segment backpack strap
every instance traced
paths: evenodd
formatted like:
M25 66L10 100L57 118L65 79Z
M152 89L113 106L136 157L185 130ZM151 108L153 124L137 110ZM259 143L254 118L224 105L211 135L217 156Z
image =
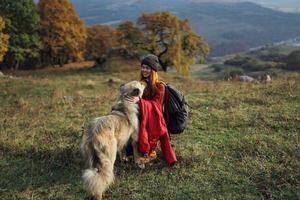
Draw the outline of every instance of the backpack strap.
M161 81L159 81L159 83L164 85L165 87L167 84L165 82Z
M169 116L167 115L166 108L165 104L169 97L168 98L167 84L165 82L161 81L158 82L163 85L165 90L164 94L163 109L163 114L166 121L170 120L169 119Z

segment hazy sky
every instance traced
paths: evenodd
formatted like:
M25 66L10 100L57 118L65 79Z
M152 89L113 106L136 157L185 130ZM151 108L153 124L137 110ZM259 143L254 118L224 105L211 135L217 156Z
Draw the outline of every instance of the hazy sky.
M267 7L284 11L293 12L300 12L300 0L193 0L191 1L204 2L243 2L247 1L249 2L253 2L264 6Z
M203 2L203 1L210 2L214 1L217 2L246 2L244 1L259 3L272 4L276 5L277 4L291 4L289 5L296 4L300 4L300 1L298 0L196 0L194 1Z

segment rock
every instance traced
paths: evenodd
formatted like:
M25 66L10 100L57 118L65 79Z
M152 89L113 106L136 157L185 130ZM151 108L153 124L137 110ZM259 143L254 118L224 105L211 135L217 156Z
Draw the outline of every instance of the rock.
M239 81L244 82L254 82L255 80L255 79L249 76L243 75L244 76L239 76Z
M271 78L270 75L267 74L266 77L265 81L267 82L271 82Z
M113 78L115 77L107 79L106 83L111 84L116 84L114 83L121 84L123 83L126 82L118 78Z

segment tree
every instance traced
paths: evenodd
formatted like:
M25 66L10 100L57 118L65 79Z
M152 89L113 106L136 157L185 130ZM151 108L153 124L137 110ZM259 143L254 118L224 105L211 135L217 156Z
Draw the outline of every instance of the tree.
M0 5L0 15L4 17L6 26L5 27L4 32L9 35L9 42L8 51L4 59L2 66L10 68L18 69L24 67L24 64L32 59L36 59L39 57L40 47L40 40L38 32L39 30L40 20L35 3L31 0L1 0Z
M202 37L193 31L190 25L189 20L185 19L187 20L180 21L180 32L178 37L180 42L179 42L172 47L171 47L170 51L174 53L173 58L173 62L176 67L178 72L185 75L189 74L189 70L190 66L196 62L196 58L198 54L199 55L204 58L206 58L207 57L209 52L209 48L207 43L203 41Z
M40 0L38 4L39 11L41 18L41 37L42 41L43 49L42 61L46 63L53 64L59 64L61 65L69 61L74 61L82 59L84 55L85 44L86 38L86 31L85 26L83 22L78 16L75 11L73 5L67 0Z
M161 62L163 68L165 71L168 65L175 65L178 72L187 75L189 74L189 69L190 65L195 63L197 54L204 56L202 57L207 57L209 50L207 43L204 42L201 36L192 31L189 21L185 20L181 21L178 17L169 12L155 12L153 13L145 13L138 18L138 23L142 28L145 35L145 46L146 50L158 56Z
M116 42L115 38L116 32L116 30L112 27L108 25L93 25L95 26L88 27L87 30L86 52L86 57L89 59L96 59L96 60L100 58L105 54L106 54L108 50L114 46L115 46Z
M143 45L144 37L144 36L140 29L134 25L134 23L130 21L124 21L117 27L117 31L116 34L117 40L120 46L125 48L129 50L130 51L135 51L141 49L141 45Z
M0 62L2 62L3 58L5 55L8 49L8 35L4 33L3 34L3 30L5 27L5 22L1 16L0 17Z

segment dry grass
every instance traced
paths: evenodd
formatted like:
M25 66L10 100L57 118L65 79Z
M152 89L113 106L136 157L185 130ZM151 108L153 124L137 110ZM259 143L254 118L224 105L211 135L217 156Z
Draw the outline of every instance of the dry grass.
M300 164L300 114L300 74L279 78L270 84L245 84L217 81L201 81L161 72L162 78L167 82L171 82L185 93L191 107L191 111L188 127L182 135L173 136L172 140L179 162L172 168L167 167L161 155L152 165L141 171L129 163L116 167L117 178L114 184L104 196L109 199L299 199L300 176L299 172ZM139 79L139 70L125 72L105 71L95 68L87 69L72 69L65 71L35 71L14 73L15 78L4 77L0 79L0 187L0 199L82 199L88 194L83 190L80 177L83 165L79 149L82 127L86 122L95 117L109 112L118 92L119 83L106 81L111 78L117 78L124 81Z

